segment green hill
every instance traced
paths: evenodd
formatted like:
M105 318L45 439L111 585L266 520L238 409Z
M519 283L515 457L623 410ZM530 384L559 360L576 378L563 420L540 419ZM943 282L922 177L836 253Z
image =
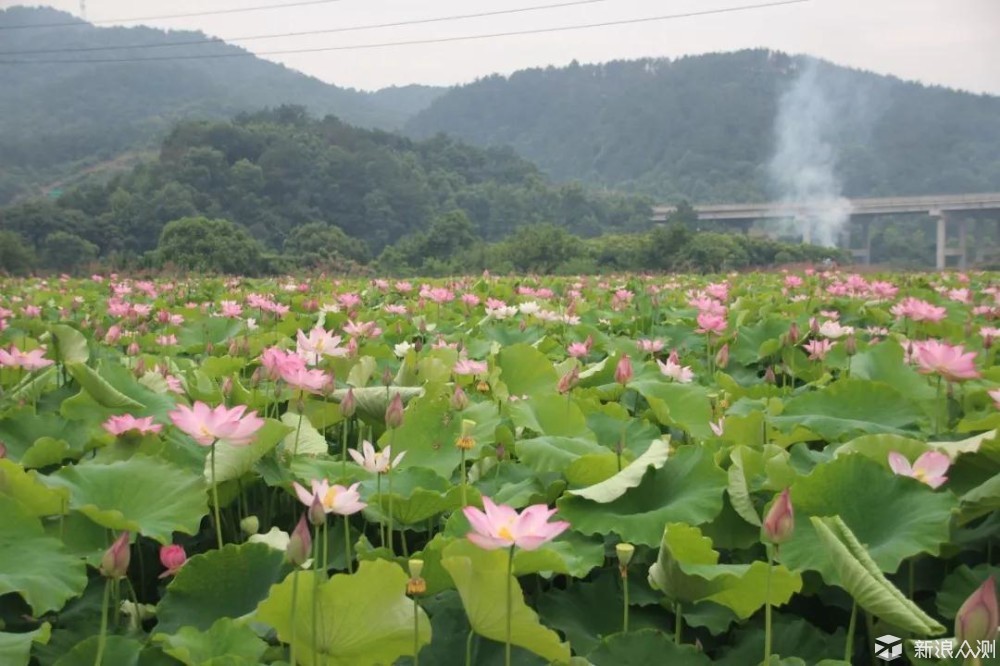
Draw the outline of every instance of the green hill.
M370 93L334 86L272 62L253 57L83 64L84 59L133 58L241 53L244 49L224 43L75 53L31 54L27 51L177 43L209 38L200 32L159 30L145 27L96 27L53 9L16 7L0 11L0 26L75 22L70 26L24 30L1 30L0 48L0 204L19 196L45 193L56 184L65 185L93 166L117 161L122 154L154 149L176 121L191 118L226 119L240 112L289 104L302 105L316 115L334 114L348 122L365 127L395 128L434 98L440 90L421 86L409 86ZM61 64L23 64L40 60L70 60Z
M803 172L813 167L808 158L818 159L848 197L1000 190L1000 98L923 85L842 67L826 62L761 49L678 58L637 60L520 71L509 76L491 76L446 92L408 122L406 130L416 138L444 132L478 145L508 145L558 180L579 180L645 193L662 200L685 198L698 202L760 200L782 195L769 167L781 138L790 149L811 142L812 151L784 168Z

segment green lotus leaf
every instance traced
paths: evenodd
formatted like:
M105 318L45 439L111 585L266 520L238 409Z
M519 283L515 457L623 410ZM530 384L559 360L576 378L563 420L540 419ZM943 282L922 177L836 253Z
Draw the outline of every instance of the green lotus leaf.
M86 337L79 331L65 324L55 324L50 328L51 334L54 339L54 350L56 358L64 364L75 363L85 363L89 358L89 350Z
M828 583L836 582L834 563L806 517L839 515L866 548L881 570L888 573L895 572L903 560L922 552L937 554L950 535L950 521L958 500L945 490L934 490L915 479L895 475L881 464L858 455L846 455L816 466L810 474L797 480L791 487L791 501L795 511L796 523L792 539L781 546L780 560L792 569L812 569L820 572Z
M90 438L90 432L85 428L80 428L81 424L52 413L38 413L29 406L6 414L0 420L0 441L4 441L7 451L7 460L20 461L40 439L48 437L52 439L66 441L74 451L82 454Z
M540 435L547 435L593 439L594 435L590 431L583 413L570 398L554 395L540 395L529 400L512 403L510 410L510 417L515 426L524 428Z
M246 625L238 624L229 618L220 618L206 631L201 631L189 626L182 627L177 633L171 635L159 634L156 639L162 643L164 652L188 666L200 666L221 657L226 657L234 663L258 664L268 646Z
M679 523L670 523L665 527L657 562L649 569L649 582L654 588L663 592L671 602L688 602L711 601L731 609L739 618L746 619L768 602L767 590L768 564L758 560L748 565L718 564L719 553L713 549L711 539L704 537L698 528ZM778 564L771 569L770 602L771 606L780 606L788 602L802 587L801 576Z
M509 395L520 396L524 395L531 396L555 392L558 377L552 364L544 354L528 344L521 343L502 347L495 362L500 369L500 377L506 386Z
M1000 566L992 566L984 564L980 564L972 568L964 564L959 566L945 578L936 597L936 607L941 616L948 618L954 618L961 606L984 581L990 576L994 576L995 580L1000 580Z
M184 626L200 631L207 631L221 618L238 618L251 613L268 594L268 590L289 570L282 553L262 543L228 544L221 549L193 556L184 565L170 583L158 607L156 634L175 634Z
M913 432L925 413L906 397L888 384L857 379L838 381L821 390L803 394L788 400L781 415L770 419L770 423L786 432L790 432L797 427L805 428L828 441L836 441L868 434L889 434L906 435Z
M877 564L840 517L824 518L812 516L810 520L819 537L822 547L828 551L834 563L838 584L849 593L861 608L901 629L921 635L939 635L946 629L923 611L887 580Z
M730 347L730 359L744 365L751 365L773 354L774 350L761 349L765 344L774 341L779 341L780 337L788 332L791 322L786 318L773 315L754 325L739 327L736 340Z
M125 666L140 666L140 655L144 645L136 639L115 635L108 635L106 641L102 661L104 665ZM81 666L85 664L95 664L97 656L99 643L99 637L95 635L83 640L55 662L54 666Z
M215 470L218 484L243 477L251 472L258 461L274 449L281 440L289 433L290 427L272 419L266 419L263 427L258 431L255 439L251 444L244 446L236 446L224 443L217 444L215 448ZM204 478L207 485L212 485L211 457L206 455L204 467Z
M446 479L450 479L462 460L461 451L454 445L461 432L463 418L476 422L472 435L477 445L466 453L467 459L474 459L481 454L482 447L495 442L495 431L499 421L495 406L487 402L477 403L460 413L452 413L450 406L450 392L441 387L411 401L407 408L403 425L392 434L386 433L379 441L381 448L389 443L390 437L394 438L393 453L407 452L400 467L426 467Z
M676 426L699 438L707 438L713 435L709 423L712 419L711 403L708 390L697 384L682 384L655 379L651 380L638 380L630 383L629 387L638 391L647 401L656 417L662 424Z
M587 660L594 666L646 666L659 663L681 666L707 666L713 662L693 645L679 645L664 633L650 627L627 633L618 633L605 638L594 650L587 654Z
M920 405L927 413L932 414L937 398L935 389L925 376L918 373L911 364L904 362L904 350L896 340L890 338L858 353L851 361L851 377L884 383L892 386L898 391Z
M246 359L226 355L221 357L211 356L205 358L201 365L202 372L209 377L213 379L222 379L230 376L238 372L247 365Z
M160 422L168 422L166 414L175 407L176 401L171 393L159 393L144 386L136 380L131 371L123 365L105 364L97 370L82 364L67 364L66 369L83 388L82 395L88 397L101 407L111 411L100 415L103 421L107 414L128 412L136 416L155 416ZM60 412L67 418L76 418L82 420L93 416L94 408L85 401L81 403L74 398L61 405Z
M226 344L241 331L243 324L242 320L222 317L200 317L186 322L177 335L178 343L181 347L189 351L200 351L205 349L206 344L217 346Z
M570 644L561 642L558 634L540 624L537 614L525 604L520 586L515 576L507 576L508 554L506 550L485 551L465 540L459 540L446 547L442 554L442 564L451 576L459 593L473 631L494 641L505 642L507 622L507 595L508 585L513 591L511 620L511 644L522 647L551 661L568 662L570 657Z
M608 503L599 503L580 497L566 495L557 504L562 518L568 520L574 529L585 534L618 534L624 541L657 547L662 539L663 527L667 522L683 522L694 525L711 521L723 508L723 493L727 485L727 474L715 464L709 451L699 446L683 446L660 468L648 468L638 486L629 489L620 497Z
M586 455L603 455L608 453L607 449L588 438L549 436L543 436L534 438L515 441L515 452L520 462L537 473L553 472L566 473L572 463Z
M762 455L746 446L739 446L734 448L730 455L732 464L727 471L728 481L728 494L732 505L737 514L750 524L758 526L763 524L751 497L751 489L750 482L747 477L755 471L759 473L763 466Z
M537 607L540 615L545 622L562 632L568 638L576 653L587 654L599 645L602 638L623 631L623 600L622 587L617 573L605 572L592 581L573 581L566 590L554 588L539 598ZM630 609L629 625L630 631L663 626L663 616L655 610L632 605Z
M67 513L69 493L62 489L53 489L43 484L39 479L37 472L27 471L20 465L8 459L0 458L0 497L7 497L20 503L23 509L35 517L40 517Z
M96 370L82 363L67 364L66 369L81 386L85 392L103 407L118 409L141 409L143 405L121 392Z
M3 393L3 399L10 404L35 404L49 388L55 385L58 372L58 368L53 365L27 375L13 387Z
M463 497L461 487L455 486L444 492L425 489L415 489L407 497L394 493L390 495L384 492L378 500L378 505L381 509L383 514L387 516L391 505L392 514L400 527L417 525L430 518L445 512L457 510L463 506ZM467 487L466 496L470 503L479 504L479 492L473 487Z
M0 557L0 595L11 593L19 594L33 610L36 616L60 609L67 600L80 594L86 586L87 579L84 562L67 553L61 541L45 534L41 521L26 507L10 497L0 495Z
M285 427L281 444L282 455L315 456L324 455L329 452L329 446L325 436L316 429L305 415L300 416L297 412L288 411L281 415L281 422Z
M845 647L846 631L843 627L830 634L800 617L775 612L773 616L772 651L772 665L794 663L800 666L851 666L846 662L828 659L832 655L842 655ZM753 624L748 623L734 630L731 646L723 649L721 655L715 658L714 663L726 666L745 666L749 664L761 664L764 650L765 632L761 623ZM782 660L778 655L796 655L797 659Z
M128 460L104 464L89 462L63 468L47 479L55 486L68 489L70 493L70 507L88 516L93 521L110 529L135 531L166 544L172 542L172 532L195 534L199 530L201 519L207 514L207 497L205 481L201 476L162 460L143 456L136 456Z
M599 503L607 503L615 500L624 495L629 489L639 486L649 467L659 469L666 463L671 448L668 443L659 439L652 442L648 450L615 475L599 483L583 488L568 491L567 494L579 497Z
M304 663L319 663L320 659L333 666L371 666L394 663L400 656L413 656L414 640L414 613L417 614L417 645L427 645L432 637L430 623L423 610L415 606L405 593L409 577L397 564L383 560L361 562L356 573L350 575L340 574L314 584L317 574L311 571L293 573L271 589L267 598L260 603L256 616L276 629L279 639L286 643L295 640L297 653L304 656ZM314 596L319 610L315 640L317 653L313 652L313 620Z
M519 550L515 553L514 564L514 574L518 576L541 572L564 574L577 578L582 578L604 563L604 541L585 537L570 530L556 540L547 543L537 549L531 551Z
M51 624L43 623L39 628L33 631L24 633L12 633L0 632L0 662L7 666L28 666L33 644L47 644L51 635Z

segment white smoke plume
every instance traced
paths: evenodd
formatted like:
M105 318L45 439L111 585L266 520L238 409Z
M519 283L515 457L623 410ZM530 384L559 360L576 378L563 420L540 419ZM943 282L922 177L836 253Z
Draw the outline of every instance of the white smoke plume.
M835 247L841 232L849 222L850 203L842 194L841 182L837 175L837 153L832 143L833 126L836 120L828 91L823 86L816 60L806 59L793 85L781 96L775 122L776 150L768 166L770 178L781 202L781 209L795 209L803 212L787 223L811 243Z

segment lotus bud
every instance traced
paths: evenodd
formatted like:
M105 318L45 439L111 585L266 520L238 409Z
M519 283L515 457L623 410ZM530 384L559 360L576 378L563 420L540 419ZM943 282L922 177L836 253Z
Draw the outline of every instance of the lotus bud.
M727 342L719 350L716 355L715 360L716 366L723 369L728 366L729 358L729 347Z
M127 355L132 356L137 356L140 352L140 348L138 343L134 341L128 345L127 350Z
M231 356L238 356L240 347L240 339L235 339L230 342L227 352Z
M163 578L176 574L177 570L186 562L187 556L183 547L179 545L174 544L161 547L159 555L161 563L166 570L158 577Z
M6 458L7 452L7 448L5 444L6 443L0 442L0 459Z
M318 496L314 496L314 499L307 512L308 518L310 523L315 526L323 525L326 521L326 513L321 500Z
M410 578L407 584L407 595L414 596L424 594L427 588L426 582L421 576L424 564L423 560L417 559L410 559L408 563Z
M252 387L256 388L260 385L262 377L263 372L262 368L257 368L252 374L250 382Z
M794 531L794 513L787 487L774 501L764 520L762 528L764 538L774 545L778 545L788 540Z
M495 448L495 454L498 462L504 460L506 456L506 449L503 443L498 443Z
M676 349L672 349L668 357L668 362L675 365L679 365L680 363L679 355Z
M209 355L213 354L214 350L214 344L209 341L205 343L205 351L206 355Z
M145 374L146 370L146 364L143 358L140 357L137 361L133 369L134 374L137 378L141 378Z
M383 372L382 377L382 383L386 388L392 385L394 377L390 369L386 367Z
M774 371L773 366L768 366L765 371L764 378L765 383L772 384L776 384L776 376Z
M627 568L635 553L635 546L629 543L618 543L615 548L620 568L624 575L624 570Z
M462 421L461 433L455 444L457 448L464 450L471 450L476 444L473 434L475 428L477 424L474 420L464 419Z
M303 515L290 536L289 542L286 551L286 559L295 566L301 567L309 558L312 550L312 539L308 525L306 515Z
M130 560L130 545L129 543L130 533L127 531L121 533L118 538L105 553L101 561L99 569L103 576L117 580L126 576Z
M557 387L558 392L562 394L568 393L579 381L579 368L576 366L560 378Z
M349 357L353 357L357 355L358 351L358 344L356 338L351 338L346 347Z
M626 355L619 359L614 375L615 381L624 386L633 378L633 368L631 362L630 356Z
M251 535L257 534L259 532L260 526L258 517L252 515L244 518L240 521L240 527L244 534Z
M992 642L997 638L1000 621L995 580L992 574L962 605L956 614L955 623L955 633L956 641L960 644L967 642L974 645L980 642Z
M796 345L800 338L800 334L799 329L797 322L792 322L789 329L787 336L788 343L792 346Z
M233 388L233 381L232 377L226 376L223 380L221 384L221 391L223 395L227 397L231 396Z
M817 317L811 317L809 321L809 326L811 334L815 336L819 334L820 330L820 326Z
M386 426L390 428L398 428L403 424L404 416L404 409L402 401L401 394L396 392L386 410L385 417Z
M353 391L353 387L347 389L348 390L344 398L340 404L340 410L342 415L346 418L352 418L356 412L356 400Z
M845 339L845 351L848 356L852 356L856 355L857 351L857 344L855 336L851 334Z
M413 348L418 355L422 351L424 344L423 340L420 338L416 338L413 342Z
M455 411L461 411L467 408L469 404L469 400L467 395L464 391L461 386L456 385L450 403L451 409Z

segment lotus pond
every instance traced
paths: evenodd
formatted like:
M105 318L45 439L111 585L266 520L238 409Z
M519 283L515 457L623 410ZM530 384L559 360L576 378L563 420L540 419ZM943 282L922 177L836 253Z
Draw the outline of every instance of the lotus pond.
M466 279L433 283L292 278L266 281L211 278L148 281L114 276L3 281L0 303L0 664L52 666L486 664L875 664L876 639L897 639L912 664L982 663L996 632L997 537L1000 532L1000 371L995 364L1000 322L1000 281L995 274L858 275L806 271L768 275ZM957 638L955 653L921 649ZM980 653L957 653L961 641Z

